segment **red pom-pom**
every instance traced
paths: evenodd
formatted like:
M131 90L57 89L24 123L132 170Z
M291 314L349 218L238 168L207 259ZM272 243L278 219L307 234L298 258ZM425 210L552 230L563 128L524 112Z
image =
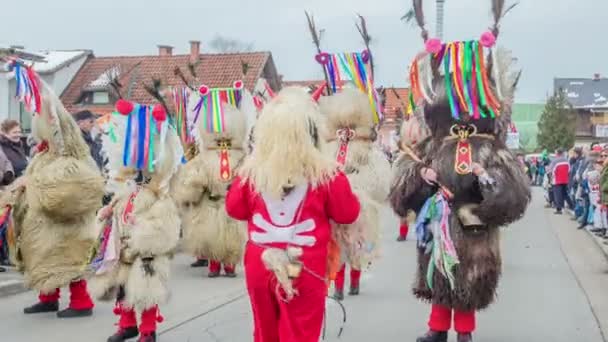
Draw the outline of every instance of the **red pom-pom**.
M201 96L206 96L209 92L210 91L209 87L205 85L201 85L199 88L199 92Z
M113 310L113 313L116 315L120 315L122 312L122 308L118 305L116 305Z
M239 80L234 82L233 87L235 90L239 90L243 89L244 85L243 81L241 80Z
M128 115L133 111L134 107L133 103L129 101L122 99L121 99L116 102L116 109L120 114L124 115Z
M167 116L167 114L163 106L159 104L158 104L154 106L152 113L152 115L157 122L163 122L166 120Z
M158 314L156 318L156 320L158 323L162 323L164 321L164 317L162 315Z

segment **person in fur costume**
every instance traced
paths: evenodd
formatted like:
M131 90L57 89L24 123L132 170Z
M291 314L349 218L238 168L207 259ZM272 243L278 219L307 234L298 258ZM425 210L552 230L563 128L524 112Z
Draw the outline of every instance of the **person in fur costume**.
M109 161L111 190L115 194L111 203L99 212L100 235L98 251L91 264L94 274L90 282L92 292L102 300L116 299L115 314L120 316L117 332L108 338L108 342L118 342L139 336L139 341L144 342L156 341L157 322L162 322L158 306L166 302L169 295L168 286L170 263L179 241L180 219L177 207L170 195L169 184L177 170L182 154L175 128L169 123L164 105L150 106L135 104L119 99L116 113L112 116L110 132L104 139L104 145ZM136 312L141 312L141 320L138 328Z
M233 171L244 156L245 141L247 137L247 122L245 114L238 108L244 104L243 97L245 92L242 81L237 81L232 89L212 89L201 85L197 97L192 93L189 106L191 115L199 118L196 123L199 145L199 154L183 166L178 175L173 195L181 208L183 227L183 248L194 256L205 256L209 258L209 278L219 277L223 266L226 277L236 277L236 264L241 260L245 238L245 228L243 224L227 216L224 206L227 187L233 178Z
M513 93L518 77L509 70L513 58L503 50L493 48L498 32L498 21L505 13L504 1L493 1L495 24L493 29L483 34L480 40L444 44L437 39L429 39L424 27L421 1L414 1L415 14L426 41L426 51L418 56L409 69L413 95L412 101L424 114L424 122L431 134L401 156L395 165L396 176L390 197L391 205L399 216L404 217L410 209L417 213L416 231L418 239L418 272L414 286L415 296L432 304L428 332L416 342L446 342L453 318L458 342L470 342L475 328L475 312L487 308L495 299L501 268L499 227L507 225L522 217L530 201L529 181L516 159L505 144L510 118Z
M24 276L25 285L39 291L39 302L23 310L27 314L58 311L59 288L69 285L70 293L70 303L67 309L56 313L61 318L91 316L94 304L87 290L87 282L83 279L95 241L95 213L100 208L103 195L103 179L93 159L76 123L47 84L29 67L16 59L8 63L8 69L15 73L18 97L25 103L27 109L34 113L32 119L32 134L39 143L36 154L28 166L23 177L16 181L12 190L5 193L2 206L11 208L16 236L14 250L15 263Z
M245 263L246 282L254 318L254 342L317 342L320 338L327 292L328 247L331 236L331 221L341 224L351 224L358 218L360 208L359 201L350 186L348 178L337 167L335 161L322 153L324 130L323 122L317 105L306 91L299 88L285 88L266 105L255 126L254 134L255 146L251 155L246 157L226 196L226 212L236 220L247 221L249 238L246 246Z
M399 146L398 155L400 155L406 151L413 149L418 142L424 140L429 134L428 129L420 122L424 119L420 117L420 111L417 113L412 113L412 107L408 108L408 113L402 122L400 129L399 140ZM397 238L398 242L406 241L408 236L409 230L410 213L405 217L400 217L399 234Z
M361 272L372 260L377 252L380 234L380 210L387 197L389 190L390 164L379 149L375 147L376 132L373 114L367 95L357 89L346 88L334 95L321 98L320 107L326 121L328 135L326 136L327 144L324 152L328 157L333 158L340 164L349 179L353 189L361 201L362 212L358 220L352 225L334 224L332 231L341 249L341 267L336 275L334 298L343 301L346 264L350 265L350 286L349 295L358 295Z

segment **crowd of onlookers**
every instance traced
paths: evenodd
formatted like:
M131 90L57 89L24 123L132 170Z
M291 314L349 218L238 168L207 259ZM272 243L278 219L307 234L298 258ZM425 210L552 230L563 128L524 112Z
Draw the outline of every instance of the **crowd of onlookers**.
M36 152L35 147L36 143L31 135L25 136L18 121L10 119L0 122L0 189L10 185L18 178L23 175L30 160ZM89 111L83 111L73 115L81 130L85 142L89 145L92 157L101 170L104 160L101 151L101 136L96 131L96 118L94 114ZM3 266L10 266L10 262L7 238L8 219L0 223L0 272L7 272ZM0 218L4 209L0 208Z
M608 167L608 145L604 146L596 142L588 146L574 148L568 151L559 148L552 157L545 153L538 157L533 157L522 161L533 185L542 186L546 189L547 207L555 208L555 214L561 214L565 211L571 214L573 220L578 222L578 229L586 229L605 239L604 244L608 244Z

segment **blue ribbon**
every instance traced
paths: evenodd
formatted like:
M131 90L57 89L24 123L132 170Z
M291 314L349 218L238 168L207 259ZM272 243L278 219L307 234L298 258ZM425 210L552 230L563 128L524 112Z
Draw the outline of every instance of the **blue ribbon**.
M142 170L145 166L144 165L145 141L145 137L147 128L146 115L148 108L147 106L142 106L139 108L138 119L138 130L137 134L138 142L137 149L138 147L137 160L137 164L136 166L138 170Z

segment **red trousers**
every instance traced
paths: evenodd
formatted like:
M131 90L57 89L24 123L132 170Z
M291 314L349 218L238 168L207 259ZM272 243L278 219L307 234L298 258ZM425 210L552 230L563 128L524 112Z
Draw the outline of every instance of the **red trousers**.
M266 269L261 259L261 252L254 247L248 246L245 258L245 273L247 289L249 294L254 320L254 342L319 342L325 309L325 300L327 293L327 287L325 282L306 271L302 271L299 277L293 280L293 286L299 293L288 301L284 301L284 293L280 288L274 274ZM320 267L313 267L312 263L307 263L308 268L317 269ZM326 262L326 256L317 262Z
M214 260L209 260L209 272L214 273L219 273L221 270L222 263L220 261ZM237 267L233 264L224 264L224 272L227 273L234 273L235 271L235 267Z
M475 329L476 324L475 319L475 311L467 312L457 311L450 308L439 305L433 304L429 320L428 325L431 330L441 332L450 330L452 318L452 311L454 311L454 327L456 332L461 333L472 333Z
M399 237L407 237L409 231L409 227L407 223L408 222L403 222L400 224L399 231Z
M139 331L142 335L154 333L157 328L157 322L159 323L163 321L163 317L159 313L158 307L155 306L142 312L141 317L141 323L139 327ZM119 329L125 329L138 326L137 325L136 311L131 308L127 308L122 305L122 303L117 303L113 313L120 316L118 324Z
M69 308L76 310L86 310L91 309L95 306L87 290L87 285L86 280L79 280L73 282L69 284L70 294L70 299ZM49 294L39 294L39 301L43 303L49 303L58 301L60 297L60 290L58 287L55 291Z
M346 264L343 264L338 272L337 271L335 282L335 290L342 292L344 288ZM360 270L356 270L351 267L350 276L350 287L353 288L359 287L361 272Z

